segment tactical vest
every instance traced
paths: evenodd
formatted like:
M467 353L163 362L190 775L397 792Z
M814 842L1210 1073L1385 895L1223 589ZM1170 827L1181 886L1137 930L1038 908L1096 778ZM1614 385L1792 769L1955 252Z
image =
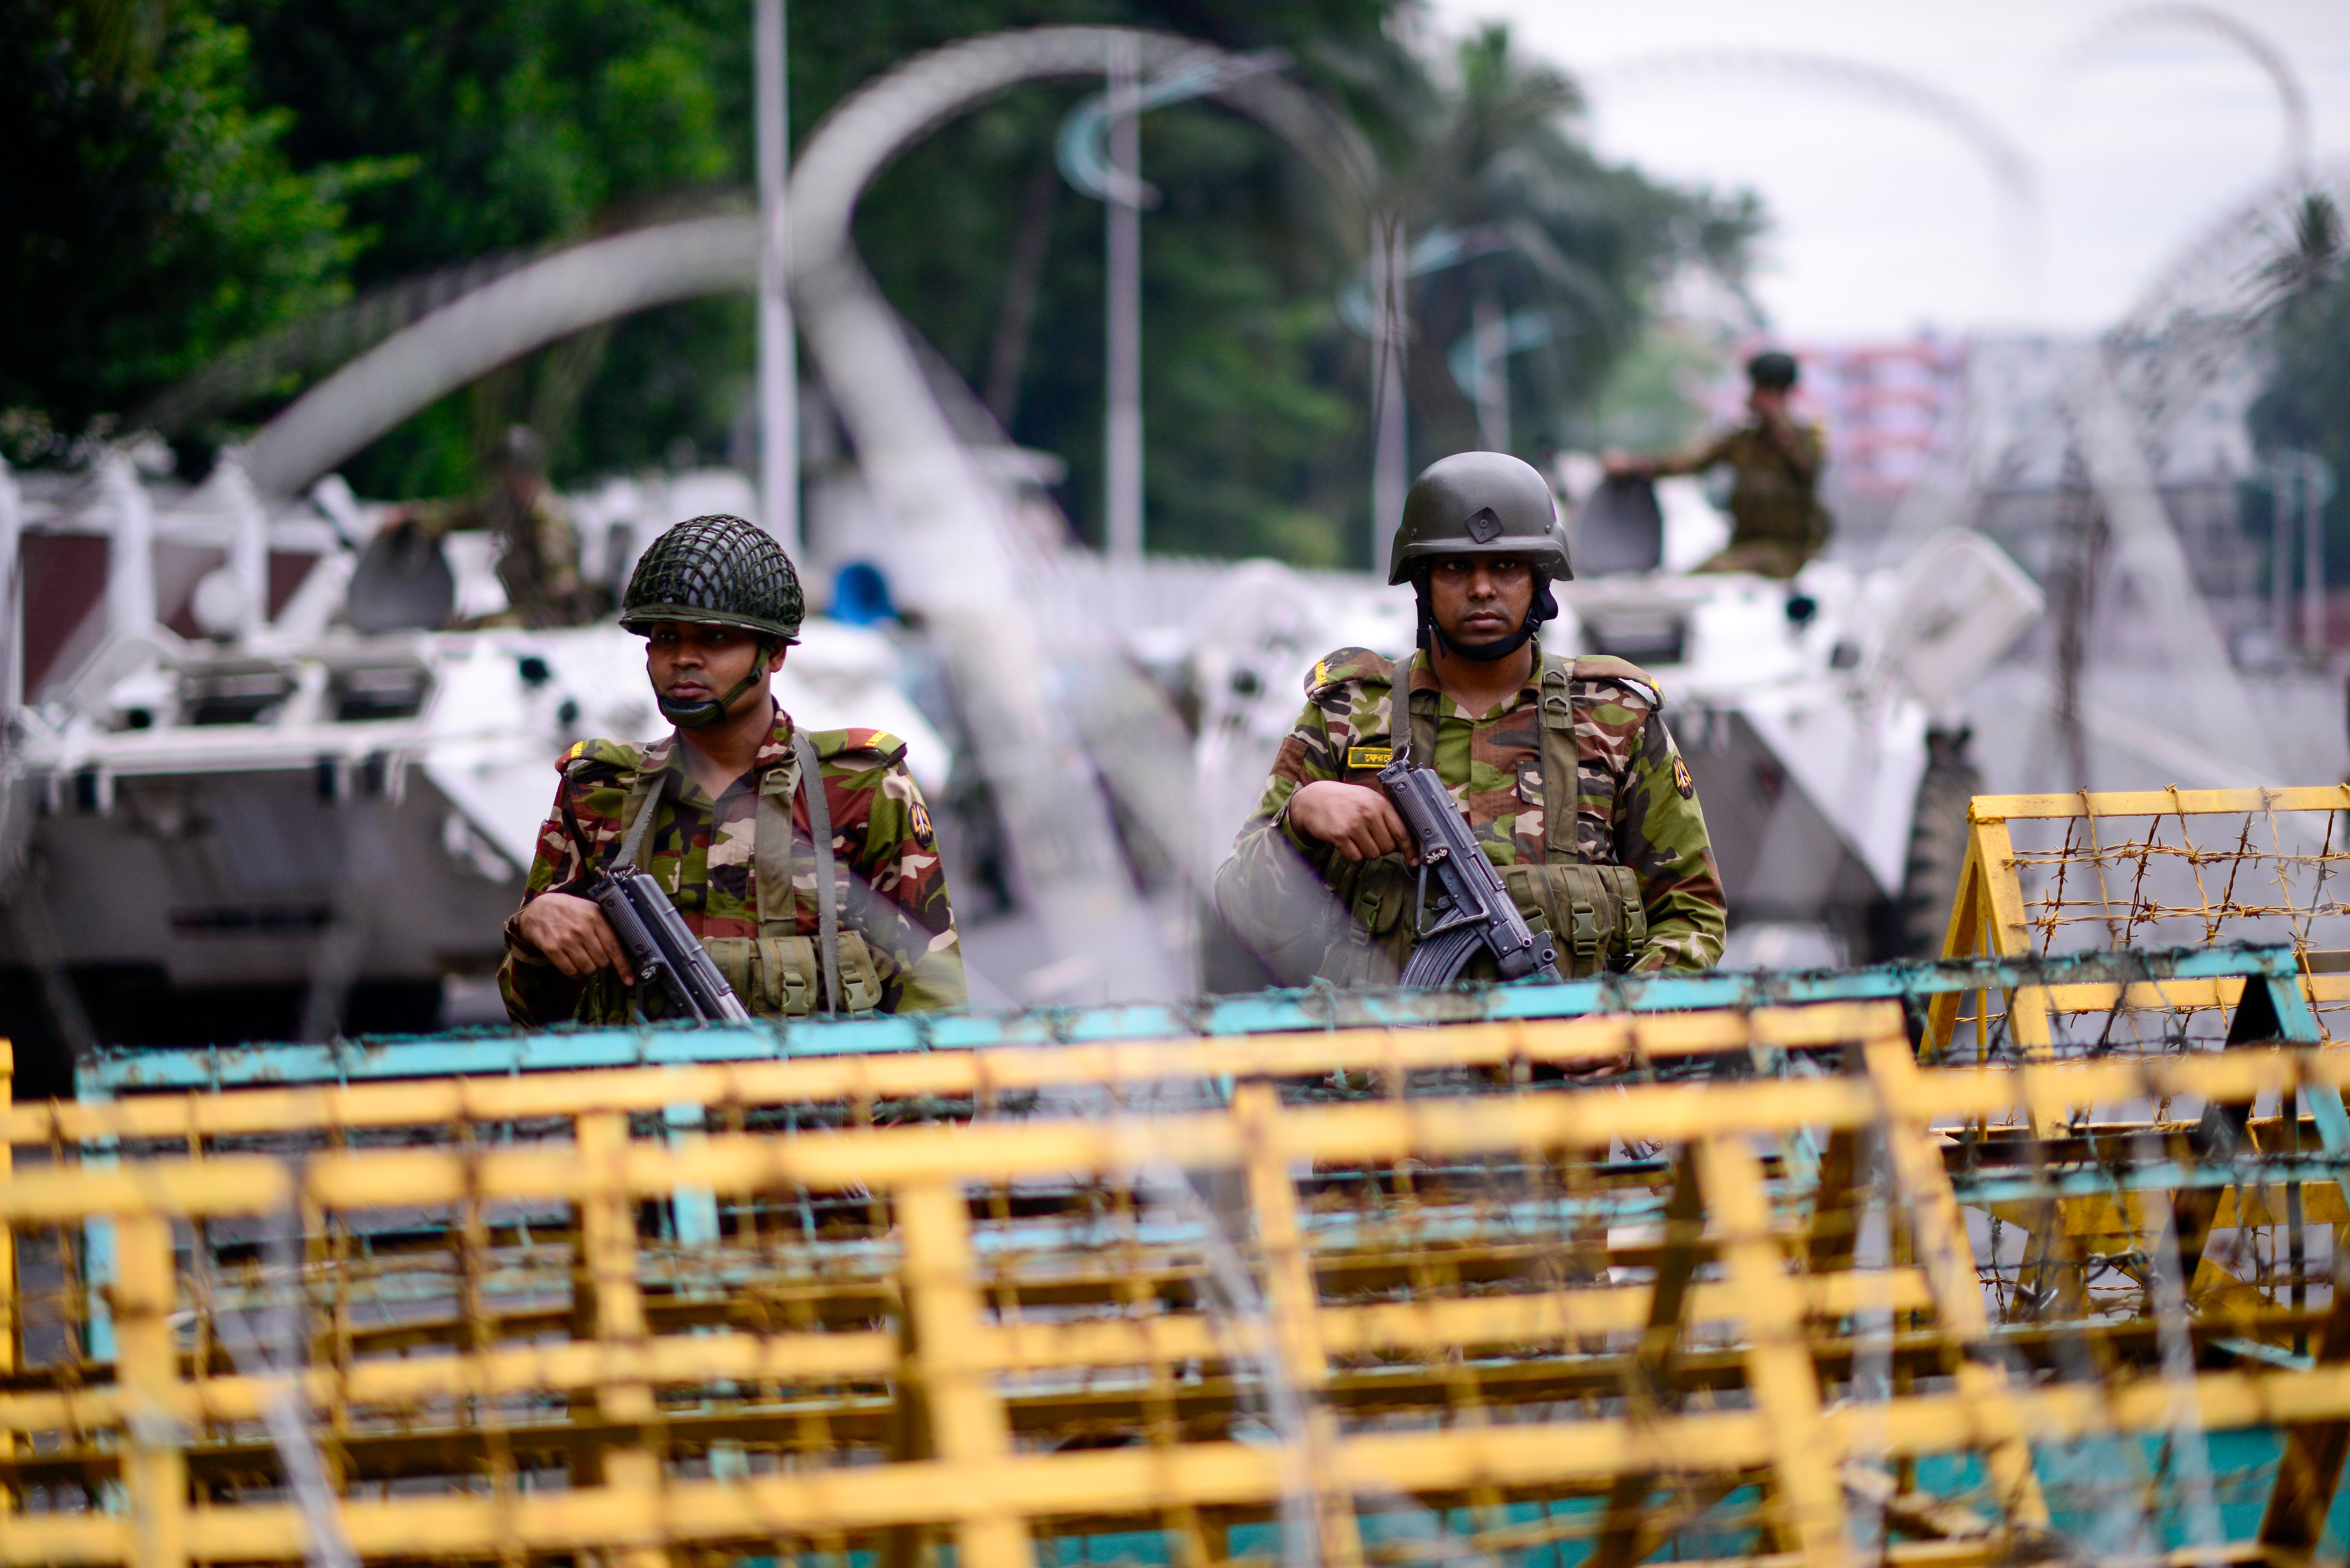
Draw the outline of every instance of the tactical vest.
M860 932L837 929L841 877L832 852L828 801L821 786L816 750L806 732L796 732L794 756L761 775L754 819L754 866L761 919L757 937L700 938L701 944L743 1003L756 1017L804 1017L818 1012L868 1012L879 1006L884 988L870 948ZM644 747L630 747L638 759L619 819L629 826L614 857L650 870L650 827L661 796L678 773L671 767L648 774L642 765ZM582 1023L619 1023L631 1021L631 990L607 970L585 985L575 1017ZM819 935L814 939L795 932L794 868L795 861L812 867L819 910ZM790 801L805 786L814 834L806 838L795 834Z
M1498 867L1523 916L1555 935L1560 971L1568 978L1586 977L1620 965L1638 952L1648 934L1642 889L1631 867L1586 861L1577 833L1581 761L1570 684L1576 677L1577 659L1545 654L1540 681L1541 756L1544 804L1544 861ZM1354 929L1329 953L1319 971L1337 985L1374 983L1399 974L1415 945L1414 919L1418 896L1418 872L1397 854L1367 862L1336 862L1332 887L1354 915ZM1409 691L1409 663L1399 667L1389 695L1389 713L1399 688L1409 703L1414 757L1434 757L1439 693ZM1492 978L1490 958L1480 958L1465 973L1466 978Z

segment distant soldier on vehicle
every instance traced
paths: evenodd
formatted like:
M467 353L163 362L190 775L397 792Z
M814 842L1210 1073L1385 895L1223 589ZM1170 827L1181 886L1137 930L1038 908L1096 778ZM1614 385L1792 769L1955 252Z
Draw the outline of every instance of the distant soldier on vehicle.
M1381 983L1399 975L1418 939L1416 873L1407 830L1376 778L1407 732L1415 762L1434 767L1524 916L1552 932L1562 974L1703 970L1720 958L1726 920L1722 889L1695 788L1667 729L1657 683L1626 660L1545 653L1535 639L1537 626L1558 613L1549 585L1573 576L1550 487L1532 466L1504 454L1475 451L1438 461L1413 483L1392 550L1389 583L1412 583L1419 600L1419 649L1402 662L1358 647L1330 653L1308 677L1306 707L1282 748L1258 808L1215 879L1215 900L1229 927L1285 982ZM1397 688L1405 691L1408 719L1396 715Z
M1817 483L1825 460L1825 438L1817 424L1796 422L1789 413L1789 396L1798 378L1797 361L1785 352L1772 350L1756 355L1748 364L1750 421L1693 450L1677 454L1608 454L1605 466L1609 476L1650 478L1695 473L1726 463L1733 470L1733 485L1728 504L1733 530L1729 545L1693 569L1700 573L1748 572L1782 579L1791 578L1825 545L1832 519L1817 499Z
M390 519L436 539L456 530L484 530L497 543L496 572L507 597L508 609L473 624L540 628L584 624L608 609L608 597L582 582L576 533L560 500L547 483L545 445L529 428L517 425L507 430L496 454L497 474L487 491L475 498L417 508Z
M739 999L756 1016L951 1008L965 1002L965 976L933 826L897 737L872 728L804 732L775 702L768 682L798 637L805 604L794 566L773 537L740 517L710 514L680 524L657 538L638 563L622 602L621 625L647 638L647 673L673 734L649 745L597 739L577 743L556 764L563 777L541 835L522 908L507 921L501 985L510 1017L525 1025L628 1020L632 1000L619 945L596 903L580 894L614 862L639 866L660 884Z

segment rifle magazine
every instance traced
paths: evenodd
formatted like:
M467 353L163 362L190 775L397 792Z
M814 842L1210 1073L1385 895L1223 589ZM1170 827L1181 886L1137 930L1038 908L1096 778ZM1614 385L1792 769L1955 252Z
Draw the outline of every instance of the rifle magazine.
M1415 947L1400 981L1405 986L1443 987L1453 982L1473 955L1485 945L1482 927L1474 922L1444 929Z

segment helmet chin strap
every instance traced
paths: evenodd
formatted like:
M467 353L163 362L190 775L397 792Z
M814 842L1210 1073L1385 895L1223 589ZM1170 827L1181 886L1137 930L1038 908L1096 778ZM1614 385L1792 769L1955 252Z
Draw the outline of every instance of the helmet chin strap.
M1419 645L1425 649L1438 644L1448 653L1479 662L1492 662L1512 655L1534 637L1540 624L1555 617L1559 610L1546 576L1536 575L1534 593L1525 619L1517 630L1501 639L1480 644L1462 643L1451 638L1435 622L1430 604L1427 573L1423 572L1414 578L1419 624Z
M763 639L757 645L757 654L750 671L722 696L691 702L676 702L657 693L657 705L662 715L681 729L701 729L712 727L724 721L733 701L769 674L764 664L772 650L770 642Z

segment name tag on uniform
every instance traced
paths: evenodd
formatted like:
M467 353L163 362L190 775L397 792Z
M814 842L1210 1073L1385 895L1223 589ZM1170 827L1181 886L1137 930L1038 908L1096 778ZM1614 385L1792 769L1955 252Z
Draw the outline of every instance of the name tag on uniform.
M1391 747L1351 746L1347 753L1347 766L1350 769L1381 769L1389 764L1393 755Z

